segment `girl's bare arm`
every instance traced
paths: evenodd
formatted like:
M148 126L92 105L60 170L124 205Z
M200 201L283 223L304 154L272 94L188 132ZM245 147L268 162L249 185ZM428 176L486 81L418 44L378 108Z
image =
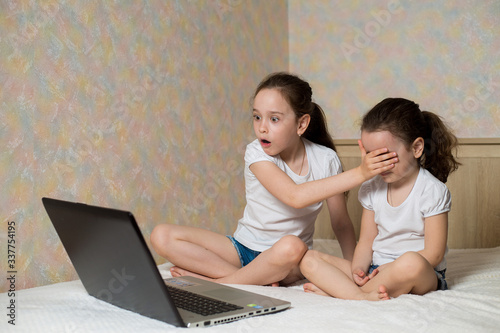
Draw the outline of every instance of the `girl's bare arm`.
M354 257L351 267L353 275L353 278L358 285L362 285L368 281L367 273L372 261L373 250L372 249L373 242L378 232L377 226L374 219L375 215L374 211L363 208L363 214L362 212L360 235L359 240L355 250Z
M273 163L268 161L264 161L253 163L250 167L250 169L265 188L274 196L284 203L295 208L303 208L349 190L359 185L365 181L385 171L392 169L397 161L396 153L388 153L386 148L378 149L367 154L360 142L360 147L362 154L362 162L360 166L337 175L301 184L297 184L277 166Z
M448 226L448 213L443 213L438 215L432 216L425 219L424 249L418 252L434 267L435 267L443 260L446 250Z
M326 201L328 207L332 229L340 245L344 259L351 261L353 260L354 251L356 244L355 231L348 213L346 203L346 196L342 193L329 198Z

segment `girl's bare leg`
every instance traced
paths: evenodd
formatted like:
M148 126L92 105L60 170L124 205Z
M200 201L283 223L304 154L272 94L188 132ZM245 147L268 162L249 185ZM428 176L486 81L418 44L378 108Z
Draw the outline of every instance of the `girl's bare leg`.
M330 295L322 290L312 283L305 283L303 287L305 292L312 293L323 296L330 296ZM378 289L378 294L377 296L379 300L386 300L390 299L386 286L380 285Z
M309 293L313 293L319 295L326 296L330 296L330 295L322 290L312 283L305 283L303 287L304 291Z
M393 262L379 267L379 273L364 286L361 288L367 291L372 290L380 285L386 286L389 295L396 297L403 294L415 294L422 295L437 289L437 278L433 268L425 258L416 252L407 252Z
M308 251L300 264L301 272L313 283L304 286L305 290L315 292L319 294L327 294L338 298L349 299L366 299L375 300L384 299L410 293L422 295L437 288L437 278L433 268L423 256L416 252L407 252L393 262L380 266L378 274L371 279L362 287L357 286L350 277L349 266L343 259L331 256L315 251Z
M285 236L277 242L269 249L263 252L249 264L242 268L237 252L232 243L227 237L205 230L196 228L172 225L159 225L152 232L151 241L156 252L177 266L172 274L179 275L190 275L213 280L221 283L267 285L281 282L288 284L303 278L298 267L299 263L307 249L307 245L296 236Z
M273 285L276 285L277 282L288 284L303 278L298 268L299 263L307 249L306 244L297 237L289 235L282 238L269 249L263 252L247 265L224 277L217 279L216 282L233 284Z
M307 247L301 240L294 236L286 236L281 239L271 248L263 252L247 265L226 276L211 280L218 283L239 284L267 285L278 286L280 283L284 285L290 284L298 280L303 279L303 275L300 272L298 265L303 255L307 251ZM175 272L181 275L188 275L206 279L207 278L176 267Z
M180 267L188 271L210 278L220 278L231 274L238 270L241 266L238 255L231 241L225 236L203 229L185 226L163 224L155 227L151 235L151 242L154 249L157 253L168 260L175 265Z
M355 283L352 279L351 266L351 262L344 259L325 254L318 251L310 250L306 254L300 264L300 269L304 275L311 283L304 286L305 291L317 293L321 295L327 295L342 299L365 300L380 300L389 298L386 288L382 285L379 285L378 288L371 290L364 290Z

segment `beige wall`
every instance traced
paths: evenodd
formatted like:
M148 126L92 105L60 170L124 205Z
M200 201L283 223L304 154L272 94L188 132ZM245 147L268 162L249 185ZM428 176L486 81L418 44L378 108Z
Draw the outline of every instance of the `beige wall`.
M460 138L500 138L500 2L495 0L471 1L423 0L343 1L317 0L313 1L289 0L290 70L306 75L313 86L316 100L324 109L329 120L330 129L337 139L359 138L358 118L385 97L403 97L416 101L423 110L433 111L444 117Z
M258 82L269 72L288 69L287 1L113 1L0 1L0 172L2 180L0 245L7 244L7 221L16 221L16 289L75 279L76 275L41 204L40 197L47 196L130 210L134 213L147 240L153 227L162 222L196 225L224 233L232 232L244 206L243 154L245 146L253 136L249 100ZM6 272L7 246L0 246L1 271ZM1 278L0 292L6 291L7 281Z

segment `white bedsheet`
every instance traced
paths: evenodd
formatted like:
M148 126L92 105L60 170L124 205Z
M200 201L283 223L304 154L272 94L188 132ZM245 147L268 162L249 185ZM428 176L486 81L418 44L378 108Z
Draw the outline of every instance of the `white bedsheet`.
M450 250L447 257L448 263L447 280L451 290L433 292L424 296L406 295L384 302L348 301L304 293L301 282L289 288L239 285L235 287L290 301L293 307L279 313L247 319L214 327L193 329L205 332L370 332L500 332L500 247L491 249ZM16 295L16 326L8 325L7 308L9 299L6 293L0 294L1 312L0 332L178 332L185 329L172 326L105 303L87 295L80 281L72 281L18 291ZM314 247L326 252L338 253L338 243L334 241L317 240ZM169 263L159 267L163 276L168 276Z

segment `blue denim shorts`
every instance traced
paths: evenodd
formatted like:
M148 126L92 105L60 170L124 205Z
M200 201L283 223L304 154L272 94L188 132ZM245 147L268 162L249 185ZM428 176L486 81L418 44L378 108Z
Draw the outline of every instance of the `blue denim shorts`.
M445 279L445 275L446 269L439 271L435 270L438 280L438 283L437 290L448 290L448 288L447 283Z
M440 271L434 270L436 274L438 281L437 290L448 290L448 288L447 283L445 279L445 275L446 269ZM369 269L368 275L369 273L370 275L373 271L375 269L379 267L379 265L374 265L372 264Z
M228 235L227 237L230 239L234 246L238 254L241 264L242 268L248 264L256 258L261 252L255 251L245 246L240 243L233 237Z

